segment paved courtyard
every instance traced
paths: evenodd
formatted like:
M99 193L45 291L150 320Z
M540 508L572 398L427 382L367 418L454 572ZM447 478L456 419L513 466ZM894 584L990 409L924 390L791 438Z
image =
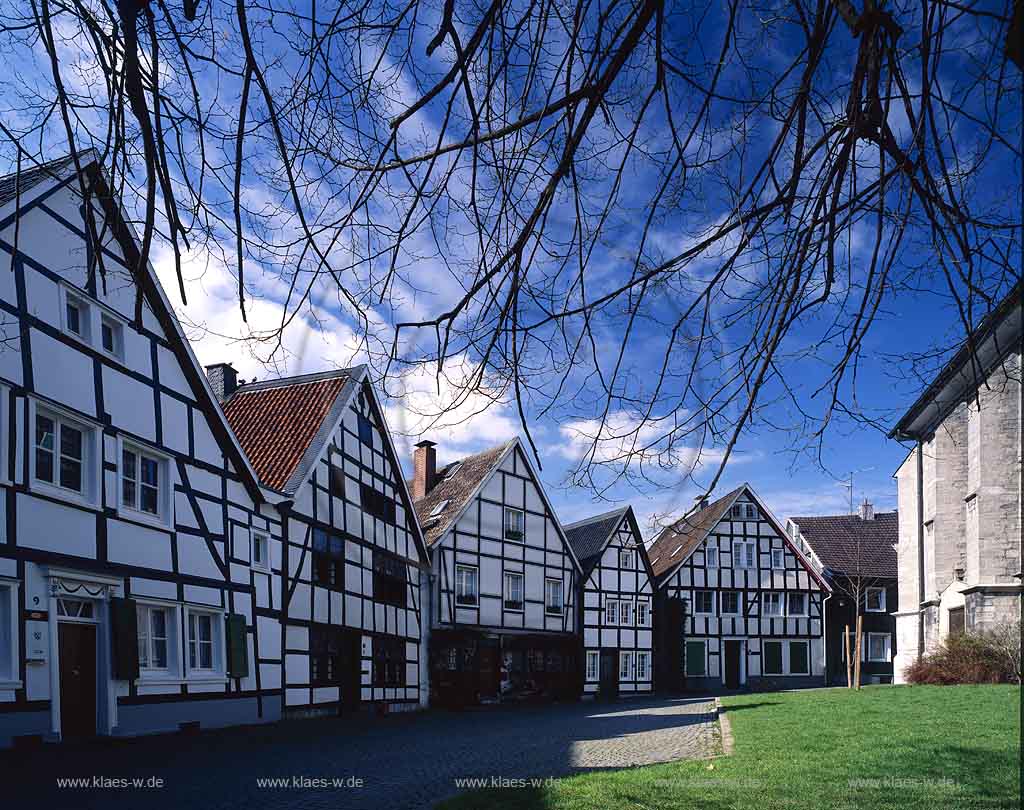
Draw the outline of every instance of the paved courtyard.
M502 780L542 778L595 769L614 768L707 756L719 746L712 701L697 699L651 700L485 709L457 713L440 711L378 719L367 718L296 721L269 726L182 736L178 735L37 751L0 752L3 794L15 801L3 807L92 808L119 806L152 810L179 806L223 810L283 807L398 810L426 808L461 789L455 781L467 778ZM59 788L56 779L87 779L91 785Z

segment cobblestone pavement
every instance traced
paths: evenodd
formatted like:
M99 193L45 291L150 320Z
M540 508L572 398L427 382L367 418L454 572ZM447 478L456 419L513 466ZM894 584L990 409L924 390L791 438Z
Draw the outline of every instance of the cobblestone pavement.
M122 808L148 810L184 807L216 810L278 808L329 808L341 810L426 808L459 790L456 778L517 779L559 776L591 769L616 768L706 756L717 751L719 743L713 701L698 699L642 699L616 702L493 708L462 712L438 711L380 719L368 718L297 721L184 736L177 735L33 751L0 752L0 804L5 808ZM142 780L141 788L108 782L106 787L57 788L57 777L90 779ZM281 779L285 784L269 788L256 780Z

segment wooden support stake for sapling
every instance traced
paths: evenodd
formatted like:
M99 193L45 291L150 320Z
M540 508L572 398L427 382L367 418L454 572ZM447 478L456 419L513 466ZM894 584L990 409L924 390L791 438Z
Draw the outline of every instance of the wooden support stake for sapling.
M844 632L846 655L847 683L847 688L852 688L852 664L850 640L850 628L848 624L846 624Z
M862 616L858 614L856 625L856 650L857 652L854 664L854 677L855 687L858 691L861 687L861 653L863 648L862 631Z

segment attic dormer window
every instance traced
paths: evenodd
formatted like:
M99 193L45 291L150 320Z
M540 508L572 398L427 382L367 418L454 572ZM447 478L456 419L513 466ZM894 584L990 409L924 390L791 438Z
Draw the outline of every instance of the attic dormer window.
M428 516L428 519L436 518L447 508L450 503L450 499L446 499L437 504L431 511Z

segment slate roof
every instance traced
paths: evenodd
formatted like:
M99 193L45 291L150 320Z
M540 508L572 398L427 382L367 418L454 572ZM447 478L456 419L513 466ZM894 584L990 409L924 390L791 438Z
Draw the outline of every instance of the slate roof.
M66 169L74 165L74 155L67 155L60 158L29 168L23 163L23 167L20 173L20 192L23 196L32 188L47 179L59 176ZM18 193L18 172L13 172L0 178L0 207L15 199ZM95 160L95 154L90 150L80 155L83 166Z
M597 515L563 526L566 537L583 568L584 576L588 575L599 560L609 538L630 507L626 506L615 510Z
M306 478L302 473L309 461L308 454L318 456L325 431L331 430L345 400L339 397L347 382L356 382L361 367L337 371L262 382L241 386L224 404L225 415L263 485L282 492L293 493Z
M655 577L660 579L675 569L705 538L724 516L735 499L745 488L744 484L711 503L703 509L686 515L661 531L647 550Z
M897 556L894 546L898 541L898 512L876 513L873 520L863 520L857 515L812 516L790 518L798 527L803 538L813 550L825 568L832 573L852 575L859 571L862 576L885 578L897 578Z
M445 533L484 481L497 465L508 449L519 440L513 439L507 442L451 463L437 472L437 480L431 490L422 498L413 503L428 547L434 545ZM435 508L443 504L443 508L435 515L431 516Z

